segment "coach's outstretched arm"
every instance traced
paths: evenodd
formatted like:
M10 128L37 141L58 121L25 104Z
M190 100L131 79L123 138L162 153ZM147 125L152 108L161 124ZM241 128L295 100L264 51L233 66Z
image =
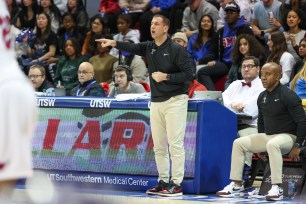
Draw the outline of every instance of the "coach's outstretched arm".
M103 39L97 39L94 41L99 42L100 42L102 47L105 47L110 46L115 47L117 44L118 43L114 40L107 39L101 38Z

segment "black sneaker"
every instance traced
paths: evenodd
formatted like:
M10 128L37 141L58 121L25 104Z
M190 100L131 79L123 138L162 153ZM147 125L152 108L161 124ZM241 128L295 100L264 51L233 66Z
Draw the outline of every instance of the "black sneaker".
M172 180L167 188L165 189L159 193L160 196L169 197L181 196L183 195L182 190L182 186L180 185L175 184Z
M253 188L252 187L252 183L250 179L247 179L243 181L244 188L245 190Z
M161 191L162 191L168 187L170 185L162 180L160 180L157 186L156 186L152 188L147 190L146 193L146 194L151 195L159 195Z

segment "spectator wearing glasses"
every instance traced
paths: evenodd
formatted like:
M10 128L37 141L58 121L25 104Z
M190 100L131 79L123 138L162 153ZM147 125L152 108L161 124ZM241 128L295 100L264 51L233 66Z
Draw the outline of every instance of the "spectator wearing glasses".
M241 70L242 80L237 80L231 83L227 89L222 93L223 96L224 106L236 113L239 113L247 115L252 116L252 120L242 120L238 125L238 137L242 137L257 133L258 133L257 126L258 109L256 103L259 95L264 89L259 77L260 68L260 64L259 59L253 56L246 56L242 61ZM252 184L248 182L249 172L251 167L252 161L252 153L248 152L246 156L244 171L243 176L244 183L244 187L251 187Z
M94 77L94 72L93 65L88 62L84 62L80 64L77 74L78 74L78 77L79 85L78 85L71 90L71 95L74 96L91 96L102 97L106 97L106 95L104 91L101 87L99 83L97 83Z
M43 66L39 65L32 65L29 69L28 77L31 81L33 85L33 86L37 92L43 92L44 90L48 93L53 91L51 90L54 90L54 88L53 84L46 79L45 69Z

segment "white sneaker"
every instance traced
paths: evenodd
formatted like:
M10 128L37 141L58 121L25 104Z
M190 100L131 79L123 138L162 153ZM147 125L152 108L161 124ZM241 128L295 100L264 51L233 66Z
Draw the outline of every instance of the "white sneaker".
M284 199L283 198L283 188L277 185L272 185L271 189L269 190L267 195L266 196L266 200L271 201L275 201Z
M226 186L223 190L219 191L216 193L218 196L225 197L229 197L240 196L240 193L245 190L244 189L243 185L241 186L239 186L233 182L230 183L230 184Z
M248 193L249 196L252 196L259 195L259 188L255 188L253 191L249 192Z
M260 194L259 193L260 188L259 190L259 188L255 188L253 191L249 192L248 193L249 198L256 198L260 199L265 198L265 196Z

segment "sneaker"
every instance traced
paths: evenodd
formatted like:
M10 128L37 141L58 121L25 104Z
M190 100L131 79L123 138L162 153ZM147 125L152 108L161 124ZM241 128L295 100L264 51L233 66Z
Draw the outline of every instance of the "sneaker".
M216 194L219 196L223 197L227 197L240 196L240 194L243 190L244 192L244 186L239 186L233 182L230 183L230 184L226 186L223 190L217 192Z
M169 187L160 192L159 196L170 197L181 196L183 195L182 190L182 186L180 185L175 184L172 180L168 186Z
M269 190L267 195L266 196L266 200L269 201L273 201L282 200L283 198L283 188L277 185L272 185L271 189Z
M259 195L259 191L260 189L259 188L255 188L253 191L249 192L248 193L249 196L252 196Z
M156 186L152 188L147 190L146 193L146 194L151 195L159 195L161 191L167 188L169 184L165 182L162 180L160 180L157 186Z

